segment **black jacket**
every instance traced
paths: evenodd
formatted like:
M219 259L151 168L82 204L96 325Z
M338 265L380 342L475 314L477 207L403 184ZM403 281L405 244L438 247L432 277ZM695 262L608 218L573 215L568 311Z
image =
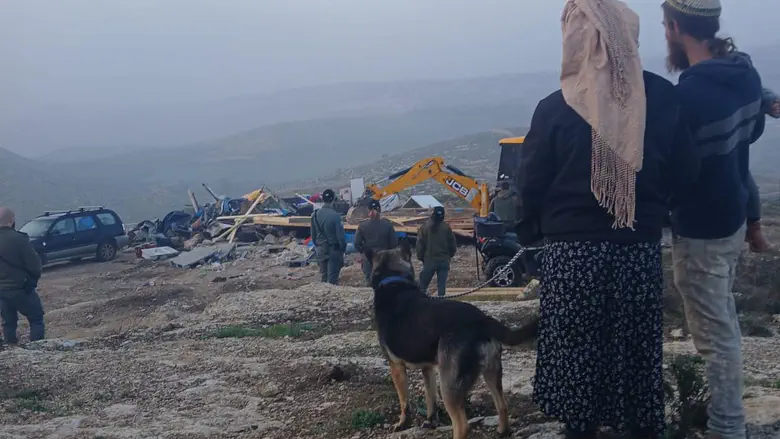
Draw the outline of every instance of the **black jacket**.
M683 119L679 100L672 83L652 73L644 72L647 101L647 110L643 165L636 182L636 208L634 229L613 229L614 217L599 205L591 191L591 126L566 104L560 89L541 101L535 110L530 130L522 147L521 164L517 174L520 192L523 218L518 225L518 237L522 243L528 244L542 237L553 240L639 242L660 240L662 230L668 221L670 209L692 188L697 177L699 161L687 123Z
M398 246L398 242L396 233L392 223L383 217L378 219L369 219L360 223L355 236L355 246L356 250L365 254L367 250L371 250L375 252L379 251L392 249Z
M7 227L0 227L0 297L11 297L23 291L32 284L36 284L41 275L42 270L40 258L31 244L27 235Z

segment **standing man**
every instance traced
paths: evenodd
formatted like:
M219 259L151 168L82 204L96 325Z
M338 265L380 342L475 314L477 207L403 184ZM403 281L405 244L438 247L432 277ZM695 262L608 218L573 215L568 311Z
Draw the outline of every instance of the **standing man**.
M672 213L674 276L675 284L683 299L686 317L696 348L706 361L706 374L712 394L708 425L711 439L744 439L746 435L744 411L742 401L743 385L740 329L732 290L739 256L745 241L750 172L749 167L749 148L763 133L765 118L762 112L762 87L760 77L746 54L737 52L731 40L719 38L721 6L720 0L667 0L662 4L669 54L666 62L671 72L681 72L677 89L683 108L683 116L690 125L701 159L701 171L698 181L689 197Z
M500 189L490 204L489 210L497 215L506 226L506 230L513 230L515 226L517 209L517 198L511 193L509 181L502 181L499 186Z
M435 273L437 277L438 295L443 297L446 293L446 284L450 266L450 260L457 253L456 238L449 225L444 221L445 213L444 207L439 206L434 208L431 218L419 228L416 246L417 258L424 264L420 276L420 286L423 292L427 292L429 285Z
M396 248L398 244L396 233L392 223L388 220L381 217L381 206L379 200L371 200L369 204L368 220L362 222L358 227L355 237L355 249L363 255L362 268L368 285L371 286L372 264L371 259L365 256L366 251L370 250L374 252Z
M15 214L10 208L0 206L0 310L3 322L3 337L5 342L9 344L18 344L17 332L18 314L21 314L27 318L30 328L30 341L36 341L44 338L44 313L40 298L36 292L37 284L42 272L41 261L30 242L28 236L15 230Z
M311 219L311 236L315 246L316 255L321 275L322 282L327 282L334 285L338 284L340 271L343 266L346 247L344 229L341 217L334 209L333 204L335 197L334 190L327 189L322 193L323 206L313 212Z

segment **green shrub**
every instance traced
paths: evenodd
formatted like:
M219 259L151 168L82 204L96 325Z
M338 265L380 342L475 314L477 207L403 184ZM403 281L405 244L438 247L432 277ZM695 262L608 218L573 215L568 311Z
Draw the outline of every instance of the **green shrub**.
M385 419L383 415L373 411L360 409L352 413L351 423L352 429L369 429L384 423Z
M670 410L667 421L667 439L685 439L691 436L696 429L705 427L708 419L707 410L710 400L709 390L702 371L704 362L699 356L679 355L672 358L665 372L665 378L664 387L666 400Z

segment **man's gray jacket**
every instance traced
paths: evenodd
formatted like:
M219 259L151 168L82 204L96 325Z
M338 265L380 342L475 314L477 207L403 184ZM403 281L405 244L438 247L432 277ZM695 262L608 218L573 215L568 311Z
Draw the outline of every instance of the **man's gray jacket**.
M325 258L333 253L344 253L346 250L346 243L344 229L341 217L330 205L326 204L312 214L311 221L311 236L320 259Z

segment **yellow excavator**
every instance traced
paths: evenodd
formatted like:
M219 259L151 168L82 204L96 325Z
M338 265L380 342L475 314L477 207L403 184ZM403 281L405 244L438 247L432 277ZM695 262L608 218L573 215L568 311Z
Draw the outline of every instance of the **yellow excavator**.
M370 200L379 200L421 183L429 179L433 179L464 200L472 206L480 217L487 217L491 198L487 184L479 182L454 166L445 164L444 159L440 157L429 157L419 161L410 167L395 173L374 184L367 184L364 194L350 210L346 217L349 222L359 221L367 217L368 211L368 204ZM519 146L523 143L525 137L514 137L499 140L499 144L501 148L497 180L514 182L514 174L519 164L520 150ZM379 185L387 181L391 182L384 186Z

